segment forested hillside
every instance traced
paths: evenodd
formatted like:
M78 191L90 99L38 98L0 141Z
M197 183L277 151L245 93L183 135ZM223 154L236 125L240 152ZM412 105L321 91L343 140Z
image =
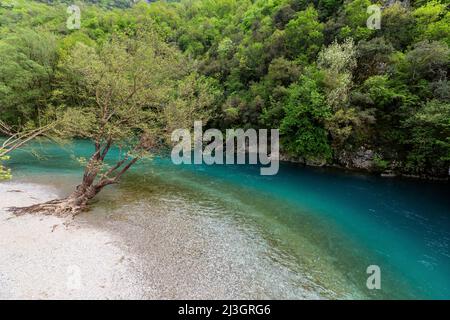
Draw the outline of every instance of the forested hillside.
M167 93L174 99L179 95L201 95L202 91L214 92L214 99L208 100L209 126L219 128L280 128L282 153L287 157L313 165L334 165L423 176L447 176L450 165L450 84L448 78L450 67L450 13L448 0L419 1L321 0L197 0L138 2L105 0L77 2L81 9L81 29L69 30L66 25L68 1L49 1L1 0L0 5L0 119L13 126L37 126L44 120L50 109L77 107L76 86L68 84L65 65L72 49L80 42L97 50L115 34L132 37L144 26L157 32L164 40L181 51L193 77L200 78L202 86L185 80L177 92ZM370 29L365 25L368 18L367 8L374 3L382 7L380 29Z

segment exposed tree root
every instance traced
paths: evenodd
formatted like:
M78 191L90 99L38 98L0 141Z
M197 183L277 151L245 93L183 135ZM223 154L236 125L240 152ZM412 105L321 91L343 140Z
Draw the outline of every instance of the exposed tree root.
M75 191L71 195L66 198L54 200L39 204L32 205L27 207L14 207L8 208L8 211L18 216L29 214L35 214L52 215L60 217L73 217L77 215L88 208L88 202L94 198L102 189L109 185L116 184L124 173L141 158L140 156L132 157L128 155L114 165L105 172L100 174L104 159L108 152L112 144L113 140L109 138L102 149L101 144L98 140L95 144L96 150L86 166L81 184L77 186ZM143 138L135 150L146 150L150 148L151 144Z
M27 214L33 214L52 215L60 217L66 217L70 216L73 217L77 215L83 211L87 209L86 201L80 201L80 199L70 197L63 199L58 199L39 204L32 205L27 207L11 207L7 210L17 216L21 216Z

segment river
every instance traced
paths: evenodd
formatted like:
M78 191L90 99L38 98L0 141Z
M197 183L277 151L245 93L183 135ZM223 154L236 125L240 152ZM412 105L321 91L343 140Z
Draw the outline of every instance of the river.
M450 184L443 182L428 182L415 180L391 179L329 169L309 168L282 162L276 176L260 176L258 167L245 165L206 165L174 166L167 157L140 162L124 178L121 184L104 191L92 205L93 211L86 217L79 216L92 224L104 224L104 218L119 222L106 226L135 244L135 248L141 255L153 250L152 239L146 230L155 221L155 212L176 215L173 223L200 221L207 222L200 232L207 232L227 254L216 257L223 267L234 254L232 269L247 268L246 274L235 273L228 281L234 281L241 276L250 277L248 283L254 283L253 293L242 297L271 298L309 298L301 292L310 292L325 298L398 299L450 299ZM46 143L35 143L24 151L16 151L7 163L12 170L15 180L50 185L65 193L69 192L79 180L83 170L75 158L90 156L93 146L85 140L62 146ZM367 269L371 265L378 265L381 271L381 289L369 290L366 285ZM251 290L238 281L234 285L235 290ZM196 244L178 244L188 252ZM114 150L108 158L113 160L118 156L118 151ZM203 285L207 282L194 282L192 286ZM241 295L230 292L225 297ZM198 232L193 228L184 232ZM137 225L140 232L132 231ZM196 259L203 259L201 253Z

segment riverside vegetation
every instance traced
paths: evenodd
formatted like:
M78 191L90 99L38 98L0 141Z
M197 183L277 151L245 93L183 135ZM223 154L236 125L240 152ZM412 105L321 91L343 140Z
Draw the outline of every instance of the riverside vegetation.
M32 210L61 213L80 211L104 186L115 183L138 160L161 147L174 129L192 126L193 120L202 120L211 128L280 128L281 151L289 158L313 165L333 165L421 176L447 177L450 163L450 84L447 79L450 63L450 19L449 2L445 0L421 1L257 0L196 0L141 2L121 1L76 1L81 10L81 29L69 30L66 25L68 1L47 1L1 0L0 7L0 120L16 132L28 132L51 125L51 136L56 138L85 138L93 141L96 150L89 160L79 159L86 168L82 182L69 198L33 207ZM373 4L382 6L381 29L367 29L367 7ZM103 161L113 144L129 150L115 165L107 166ZM10 174L1 166L0 177L6 177Z

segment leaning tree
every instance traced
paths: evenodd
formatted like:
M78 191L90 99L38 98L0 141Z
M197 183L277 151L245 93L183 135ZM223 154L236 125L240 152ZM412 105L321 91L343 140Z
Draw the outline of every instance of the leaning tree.
M205 111L215 95L210 84L203 78L195 74L187 60L178 50L161 40L155 32L147 31L141 34L132 36L115 36L98 50L80 43L75 45L67 59L62 63L57 93L60 99L74 103L73 107L62 106L53 110L58 120L58 126L52 130L60 136L88 139L92 141L95 149L91 157L86 161L82 181L68 197L22 208L10 208L15 214L34 213L61 215L75 215L87 208L89 201L107 186L118 183L121 177L139 160L156 151L166 142L172 126L178 121L174 117L192 117L192 122L195 118L204 120ZM107 164L105 158L113 146L126 150L115 163ZM188 112L169 112L186 106ZM186 119L180 119L180 123L187 123ZM194 89L186 91L186 86Z

